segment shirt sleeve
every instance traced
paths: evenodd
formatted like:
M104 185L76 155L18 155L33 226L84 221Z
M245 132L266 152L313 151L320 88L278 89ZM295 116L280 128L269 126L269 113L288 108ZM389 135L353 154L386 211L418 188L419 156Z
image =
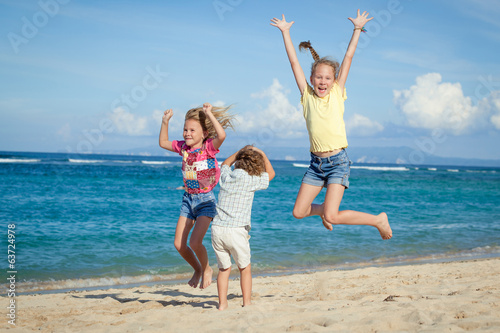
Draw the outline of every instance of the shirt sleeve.
M307 99L312 93L312 88L308 83L307 86L302 95L300 101L303 107Z
M251 176L253 180L252 186L252 190L255 191L267 189L269 185L269 175L267 172L263 172L260 176Z
M206 140L205 145L208 155L212 157L215 157L216 154L219 153L219 149L215 149L214 145L213 144L213 140L214 139L210 138Z
M232 171L230 166L223 164L220 169L220 177L219 184L223 184L231 174Z
M174 151L175 152L180 154L182 147L185 143L185 141L181 141L173 140L172 143L172 148Z
M335 93L340 99L345 101L347 98L346 92L346 88L344 85L344 91L342 92L338 83L335 83L332 89L335 89Z

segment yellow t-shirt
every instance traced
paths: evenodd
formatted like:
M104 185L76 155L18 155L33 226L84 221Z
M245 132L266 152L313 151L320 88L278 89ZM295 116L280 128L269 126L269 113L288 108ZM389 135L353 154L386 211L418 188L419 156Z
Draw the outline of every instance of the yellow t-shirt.
M347 99L345 87L343 94L338 83L334 83L328 95L323 98L319 98L314 92L313 88L308 84L301 98L301 103L303 107L303 114L305 119L310 141L310 152L325 152L348 147L345 128L345 124L343 119L344 109L344 101Z

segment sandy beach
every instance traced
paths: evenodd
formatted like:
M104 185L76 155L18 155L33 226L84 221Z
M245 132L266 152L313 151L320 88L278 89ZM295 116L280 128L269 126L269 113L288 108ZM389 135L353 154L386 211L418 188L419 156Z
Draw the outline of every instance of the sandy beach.
M500 258L489 259L382 267L372 267L349 270L336 270L278 276L254 277L253 282L253 305L243 309L239 281L231 279L229 287L229 308L224 311L217 311L217 293L215 280L206 290L194 289L185 284L169 285L161 284L128 288L16 296L16 326L9 324L5 315L0 331L15 332L202 332L283 332L287 331L336 332L422 332L500 331ZM8 304L9 299L2 295L2 304Z

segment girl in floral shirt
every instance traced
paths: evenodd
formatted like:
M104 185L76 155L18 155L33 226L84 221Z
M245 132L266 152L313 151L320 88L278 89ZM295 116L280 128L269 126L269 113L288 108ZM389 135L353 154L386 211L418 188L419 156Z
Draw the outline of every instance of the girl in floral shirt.
M220 174L220 170L215 156L226 137L225 128L232 127L232 116L228 114L228 108L213 108L211 104L205 103L202 108L191 109L186 113L183 135L184 141L169 140L168 133L168 124L174 112L170 109L165 111L163 117L159 140L159 144L163 148L180 154L183 158L182 166L183 178L186 191L183 197L180 215L177 223L174 244L179 253L194 269L194 273L188 284L195 288L200 284L200 288L206 288L211 284L212 274L206 249L202 243L204 237L213 218L216 214L216 201L212 190L217 184ZM190 230L193 229L188 247L188 239Z

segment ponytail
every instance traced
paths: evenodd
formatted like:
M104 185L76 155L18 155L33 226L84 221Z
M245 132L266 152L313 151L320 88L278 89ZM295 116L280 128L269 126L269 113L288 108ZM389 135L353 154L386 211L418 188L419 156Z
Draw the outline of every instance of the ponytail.
M316 61L320 59L319 55L317 53L311 45L310 41L304 42L306 41L299 43L299 50L308 49L309 49L314 60Z
M335 79L337 79L339 67L339 63L337 61L330 59L332 58L326 57L320 58L316 51L314 49L311 45L310 41L304 42L306 41L299 43L299 50L308 49L309 49L314 60L314 63L312 64L311 71L311 76L315 71L317 66L321 64L324 64L332 67Z

